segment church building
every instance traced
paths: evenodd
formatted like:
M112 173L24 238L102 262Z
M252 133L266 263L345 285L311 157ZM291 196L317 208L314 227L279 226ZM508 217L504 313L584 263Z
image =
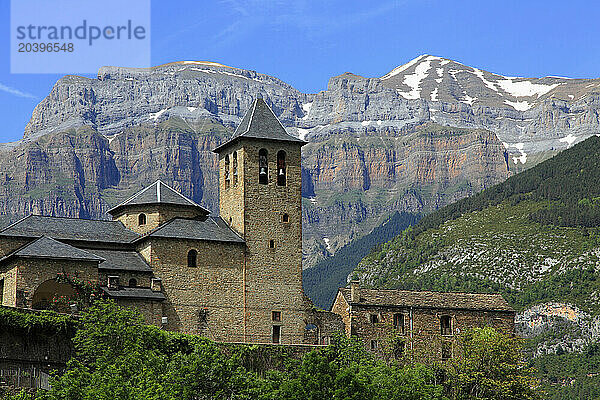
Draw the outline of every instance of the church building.
M388 329L383 322L388 321L402 334L427 341L425 332L436 332L441 321L444 344L449 341L449 333L490 321L511 333L515 312L498 296L377 292L357 289L341 289L331 311L317 310L302 290L302 251L301 148L306 142L288 134L266 103L257 98L230 139L216 148L219 168L219 216L211 215L209 211L159 180L108 211L113 220L95 220L29 215L0 231L0 305L33 309L57 308L57 301L67 299L66 311L77 311L77 305L70 302L83 287L99 287L103 294L121 305L138 309L147 322L168 330L201 335L217 341L230 342L291 344L327 344L335 331L358 334L372 350L377 350Z

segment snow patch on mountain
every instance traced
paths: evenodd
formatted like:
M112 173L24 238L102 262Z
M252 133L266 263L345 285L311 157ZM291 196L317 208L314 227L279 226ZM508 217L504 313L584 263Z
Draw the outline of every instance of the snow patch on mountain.
M476 102L477 98L478 97L471 97L465 93L463 97L463 100L460 100L461 102L469 105L472 106L475 100Z
M420 83L426 78L431 67L431 62L437 58L432 56L428 56L424 61L416 66L413 74L409 74L404 77L403 83L408 86L411 87L411 91L407 92L397 92L406 99L419 99L421 92Z
M306 120L308 117L310 113L313 103L314 102L309 102L311 103L306 103L302 104L302 108L305 114L302 118L302 120Z
M423 58L428 56L424 54L412 60L407 63L397 67L387 74L383 76L379 79L384 80L385 80L390 78L404 71L417 63Z
M569 134L569 135L558 140L561 142L566 143L567 143L568 146L571 146L577 139L577 137L570 133Z
M535 96L539 97L547 93L558 86L560 84L543 85L545 84L536 84L529 81L522 81L516 82L512 79L508 78L508 79L499 80L497 83L504 91L510 94L515 97L530 97Z
M508 100L505 100L505 104L509 105L510 106L519 111L525 111L531 108L533 104L530 104L526 101L518 101L512 102Z

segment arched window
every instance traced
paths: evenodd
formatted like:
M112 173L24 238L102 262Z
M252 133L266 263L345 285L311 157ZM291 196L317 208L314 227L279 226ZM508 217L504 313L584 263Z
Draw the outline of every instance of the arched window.
M238 163L237 152L234 152L233 155L233 185L236 186L238 181L238 173L237 169L238 167Z
M281 150L277 153L277 185L280 186L285 186L286 184L286 155L285 151Z
M225 158L225 169L224 173L225 179L225 188L229 188L230 184L230 160L229 155L226 155Z
M135 278L131 278L129 281L129 282L128 286L131 287L135 287L137 286L137 282Z
M146 215L144 213L140 213L138 217L138 225L141 226L146 224Z
M259 152L259 184L268 184L268 153L266 149L260 149Z
M188 267L197 267L197 251L192 249L192 250L189 251L187 257L187 261Z

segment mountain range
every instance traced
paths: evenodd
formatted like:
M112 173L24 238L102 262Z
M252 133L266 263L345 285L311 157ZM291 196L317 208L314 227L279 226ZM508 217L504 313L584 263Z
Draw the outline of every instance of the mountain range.
M255 98L263 97L289 132L310 142L303 149L303 182L304 268L313 266L353 240L362 237L386 220L395 211L422 215L505 180L509 175L527 168L599 131L600 80L585 79L505 77L442 58L424 54L378 78L367 78L348 73L331 78L325 91L309 95L274 77L212 62L182 61L145 69L102 67L96 79L68 76L59 79L47 97L37 105L20 141L0 145L0 213L6 223L28 213L105 219L108 208L158 177L216 213L218 200L216 159L210 151L229 136Z

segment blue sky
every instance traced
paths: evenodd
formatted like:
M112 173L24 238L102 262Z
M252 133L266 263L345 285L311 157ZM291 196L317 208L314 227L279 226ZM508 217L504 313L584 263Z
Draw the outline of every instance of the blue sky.
M598 21L600 5L590 1L505 1L431 0L353 1L203 0L153 1L152 6L152 65L181 60L208 60L276 76L304 92L317 92L325 89L329 78L347 71L370 77L383 75L395 67L425 53L445 57L489 71L511 76L537 76L600 77L600 25ZM9 32L10 0L0 0L0 65L0 117L3 122L0 131L0 142L19 140L36 104L46 96L60 75L36 74L11 74L9 59Z

